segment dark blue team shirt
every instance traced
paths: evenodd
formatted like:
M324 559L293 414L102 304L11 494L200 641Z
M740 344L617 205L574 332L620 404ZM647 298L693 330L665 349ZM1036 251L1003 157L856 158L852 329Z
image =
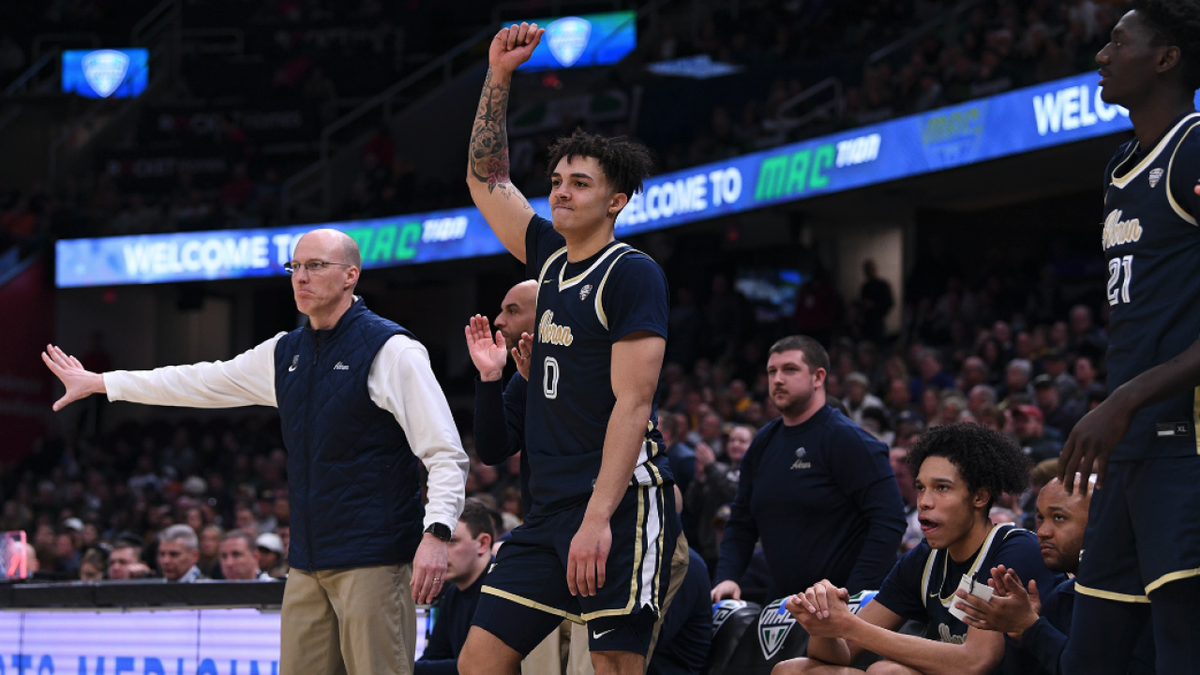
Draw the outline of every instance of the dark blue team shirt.
M926 624L925 638L959 644L965 640L968 626L949 613L949 607L956 598L954 594L963 575L969 573L980 583L986 585L993 567L1002 564L1016 572L1024 584L1036 579L1038 588L1054 588L1056 578L1046 567L1041 556L1036 535L1026 530L1007 525L996 525L978 552L963 562L955 562L945 550L934 551L925 540L905 554L888 575L875 600L902 618ZM997 673L1030 673L1036 670L1036 660L1030 655L1007 652Z
M669 299L665 273L651 258L616 240L586 260L568 264L564 239L554 229L550 221L534 215L526 232L527 273L538 282L536 325L527 398L525 443L531 471L530 487L535 507L541 515L587 501L599 472L607 428L616 401L611 380L612 345L635 331L647 331L667 338ZM632 482L644 485L663 485L672 480L657 423L657 393Z
M825 578L854 592L878 588L893 565L906 527L903 504L886 446L838 411L826 406L804 423L789 428L778 419L759 432L742 462L738 490L720 549L716 581L742 578L760 536L772 577L771 598L799 592Z
M457 658L466 640L484 582L487 576L487 568L469 588L461 590L450 584L443 593L437 604L436 617L431 634L421 658L414 663L414 675L457 675Z
M1106 168L1102 244L1108 264L1107 299L1110 305L1109 349L1106 356L1109 392L1138 375L1179 355L1200 337L1200 234L1194 214L1200 213L1200 199L1192 191L1200 174L1200 116L1193 112L1178 119L1156 144L1143 150L1135 139L1122 146ZM1195 455L1200 449L1196 437L1197 393L1188 392L1139 411L1110 458L1116 460Z

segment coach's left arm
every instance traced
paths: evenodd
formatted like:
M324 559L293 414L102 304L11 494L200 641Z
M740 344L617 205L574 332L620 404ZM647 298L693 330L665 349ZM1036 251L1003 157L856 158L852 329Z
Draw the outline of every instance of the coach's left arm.
M593 596L605 581L605 565L611 544L610 519L629 486L646 431L665 351L666 340L659 334L649 331L636 331L612 344L611 369L612 386L616 400L606 431L601 467L580 528L572 540L568 559L567 580L569 589L573 595Z

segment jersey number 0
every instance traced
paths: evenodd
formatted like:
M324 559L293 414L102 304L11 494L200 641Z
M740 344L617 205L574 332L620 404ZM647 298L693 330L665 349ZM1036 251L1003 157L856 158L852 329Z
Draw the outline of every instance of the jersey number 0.
M546 357L544 362L543 375L543 385L545 398L554 400L557 396L557 388L559 377L559 366L557 360L552 357Z

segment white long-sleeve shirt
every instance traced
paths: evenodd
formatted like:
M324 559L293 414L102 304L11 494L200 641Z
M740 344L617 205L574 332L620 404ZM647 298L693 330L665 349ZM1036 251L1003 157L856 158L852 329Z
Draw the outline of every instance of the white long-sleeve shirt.
M427 351L420 343L404 335L396 335L389 339L374 358L368 377L368 389L371 400L381 408L393 414L405 434L413 453L428 469L428 498L424 526L442 522L454 531L463 507L469 462L445 397L432 372ZM230 360L164 367L148 371L114 371L102 374L109 401L121 400L137 403L202 408L226 408L255 405L276 407L274 354L276 343L285 333L281 333Z

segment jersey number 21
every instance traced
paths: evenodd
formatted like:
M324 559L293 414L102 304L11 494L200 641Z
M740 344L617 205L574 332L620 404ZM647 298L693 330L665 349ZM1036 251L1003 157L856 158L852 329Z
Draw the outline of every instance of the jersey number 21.
M1110 305L1130 302L1130 286L1132 274L1133 255L1127 255L1122 257L1109 259L1108 264L1110 275L1107 286L1108 301Z

